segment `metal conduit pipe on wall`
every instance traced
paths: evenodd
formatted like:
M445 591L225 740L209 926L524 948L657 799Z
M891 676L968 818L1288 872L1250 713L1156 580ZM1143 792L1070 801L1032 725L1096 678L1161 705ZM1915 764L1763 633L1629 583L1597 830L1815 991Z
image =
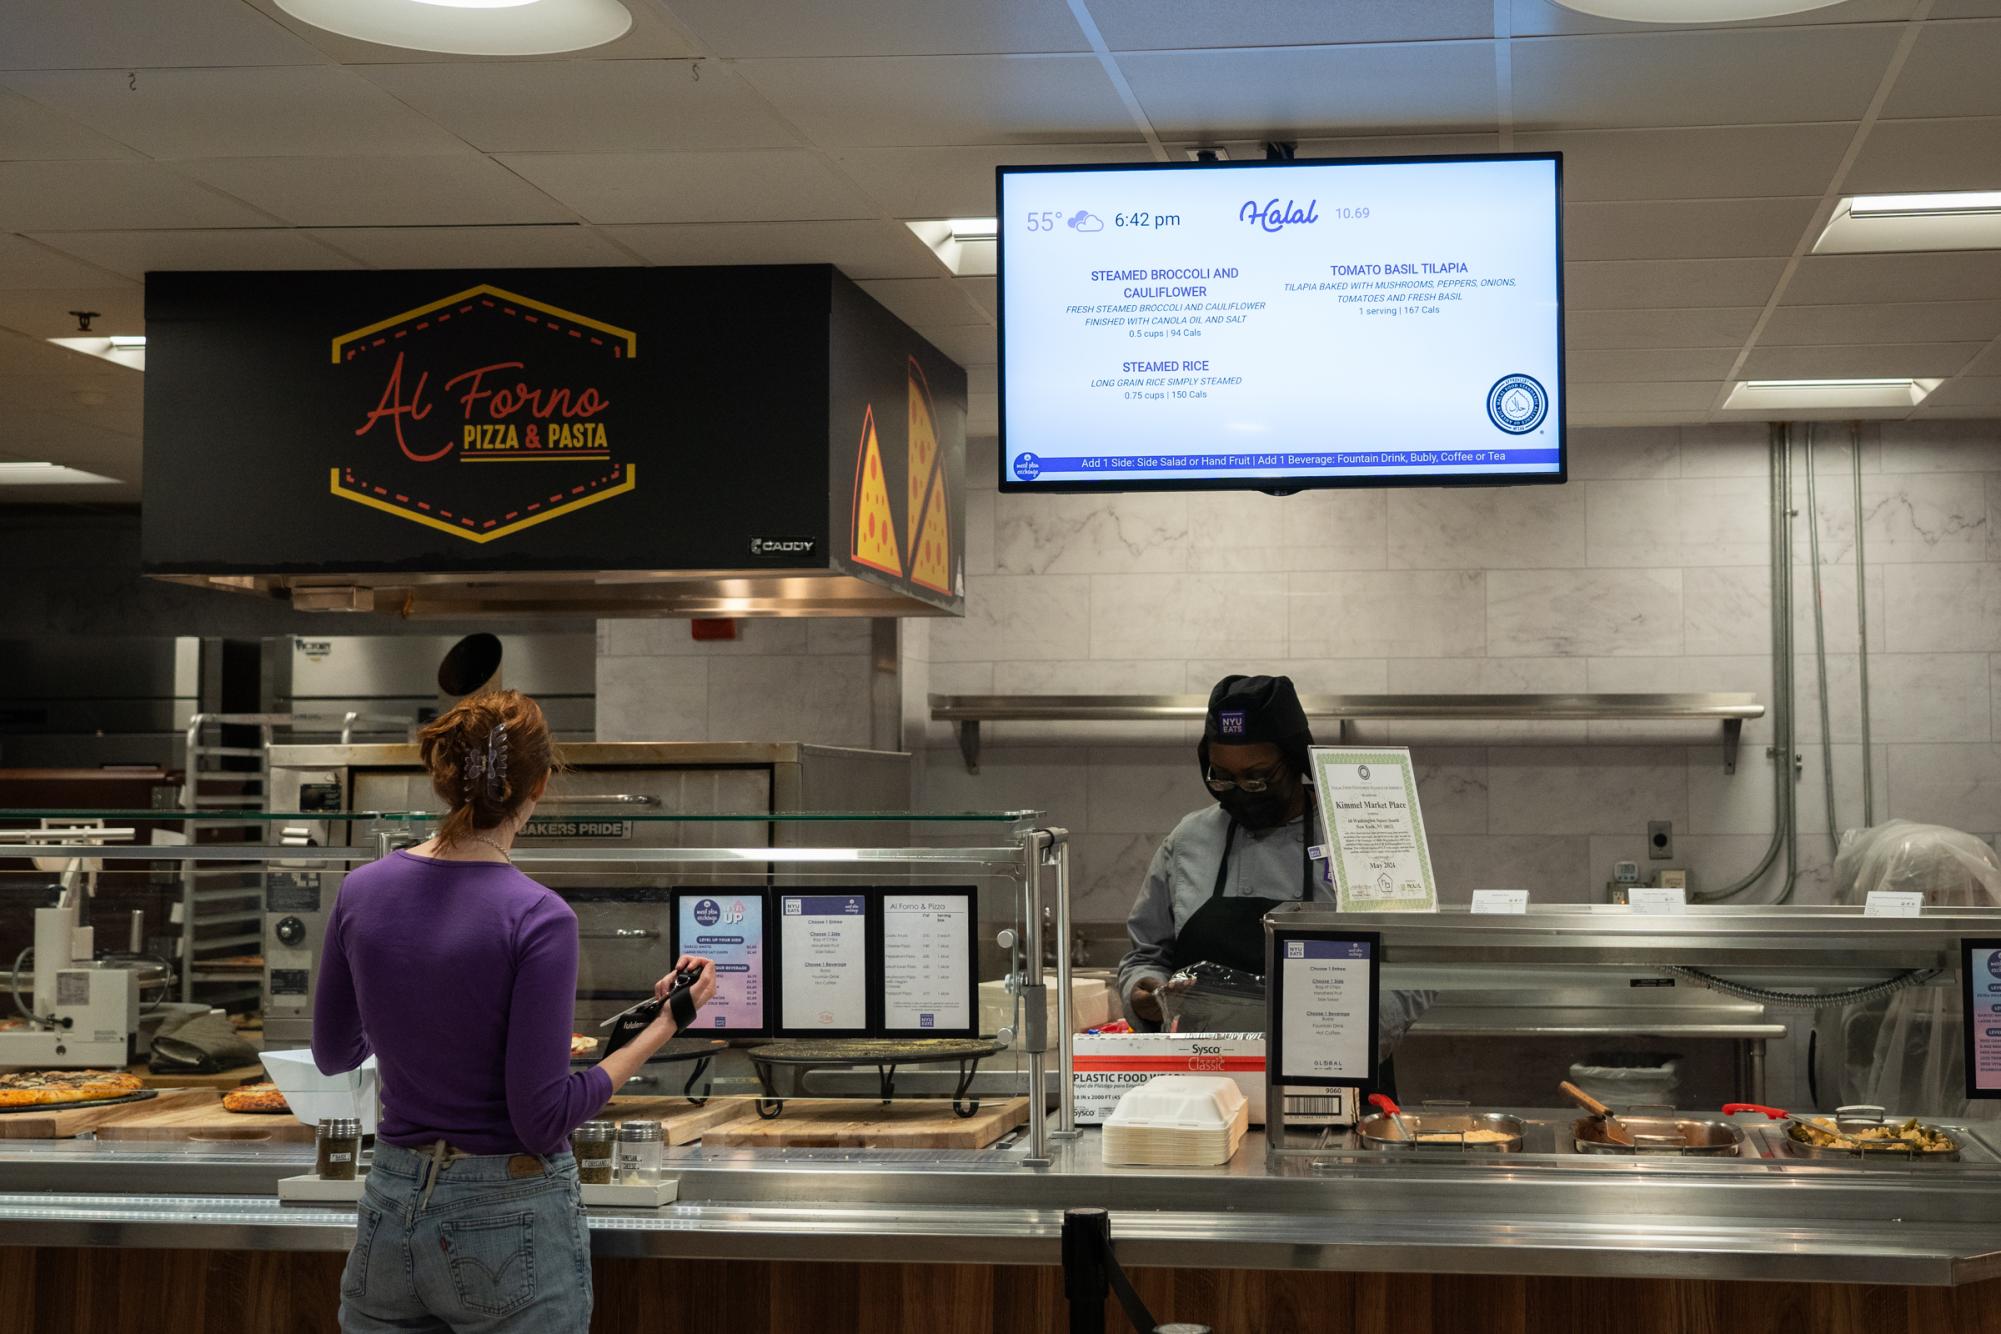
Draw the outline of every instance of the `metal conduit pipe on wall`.
M1861 422L1850 422L1851 467L1855 568L1858 626L1858 661L1860 694L1861 762L1863 798L1863 828L1874 826L1873 775L1867 608L1864 515L1860 460Z
M1813 601L1814 650L1819 694L1818 707L1823 776L1823 794L1830 855L1838 854L1840 826L1836 806L1824 612L1824 603L1818 522L1815 451L1816 437L1814 424L1809 423L1806 428L1803 460L1806 472L1811 591Z

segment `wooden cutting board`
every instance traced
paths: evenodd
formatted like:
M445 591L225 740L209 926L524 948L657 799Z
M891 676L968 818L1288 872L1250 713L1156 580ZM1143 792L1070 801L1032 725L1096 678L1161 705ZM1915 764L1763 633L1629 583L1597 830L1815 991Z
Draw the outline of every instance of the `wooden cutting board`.
M135 1115L110 1121L97 1128L97 1138L109 1141L235 1141L278 1143L314 1143L317 1129L302 1123L289 1113L263 1114L239 1114L223 1110L218 1092L191 1089L166 1092L150 1103L131 1104L124 1108Z
M50 1139L71 1138L85 1131L100 1131L123 1116L170 1109L189 1098L210 1098L216 1095L193 1091L167 1091L152 1099L104 1106L55 1107L0 1115L0 1139Z
M897 1103L886 1107L874 1100L791 1100L777 1118L766 1120L751 1116L714 1128L703 1137L704 1148L803 1147L876 1147L985 1149L1027 1118L1027 1099L1017 1098L983 1103L972 1118L959 1118L941 1101Z
M191 1088L224 1091L235 1088L244 1083L264 1080L268 1077L260 1063L212 1074L155 1074L144 1063L130 1067L130 1072L141 1079L145 1087L165 1089Z
M691 1106L684 1098L615 1097L599 1115L601 1119L616 1121L652 1119L662 1121L665 1141L670 1146L682 1145L701 1139L718 1127L744 1117L756 1117L751 1102L743 1099L713 1099L702 1107Z

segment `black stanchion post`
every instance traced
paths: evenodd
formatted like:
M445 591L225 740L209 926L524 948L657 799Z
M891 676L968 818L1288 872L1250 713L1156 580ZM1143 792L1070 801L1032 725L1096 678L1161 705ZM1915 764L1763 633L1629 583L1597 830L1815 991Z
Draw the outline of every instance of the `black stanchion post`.
M1061 1252L1065 1294L1069 1309L1069 1334L1106 1334L1105 1307L1110 1289L1106 1260L1110 1252L1110 1220L1104 1209L1078 1208L1065 1211L1061 1240Z

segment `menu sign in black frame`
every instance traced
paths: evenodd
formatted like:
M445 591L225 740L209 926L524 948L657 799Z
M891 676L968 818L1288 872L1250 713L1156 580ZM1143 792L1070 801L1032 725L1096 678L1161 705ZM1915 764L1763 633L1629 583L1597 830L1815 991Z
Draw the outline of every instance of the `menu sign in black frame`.
M1270 1082L1282 1087L1373 1088L1377 1085L1382 944L1380 933L1291 927L1273 923L1267 929L1267 1027ZM1351 994L1357 985L1366 989L1366 1001Z
M2001 1100L2001 938L1962 938L1960 953L1964 1074L1966 1097L1978 1100Z
M771 891L777 907L768 936L772 974L777 980L772 1015L777 1035L787 1039L857 1038L867 1036L879 1022L879 999L875 982L879 972L875 901L868 891L852 887L787 887Z
M670 897L676 954L712 958L717 970L717 993L686 1036L721 1038L766 1037L772 1033L774 967L770 943L768 903L764 889L748 890L717 887L672 889ZM755 1002L738 993L754 988ZM732 1005L747 1012L740 1016L727 1009ZM733 1020L718 1026L718 1017ZM755 1017L754 1024L736 1021Z

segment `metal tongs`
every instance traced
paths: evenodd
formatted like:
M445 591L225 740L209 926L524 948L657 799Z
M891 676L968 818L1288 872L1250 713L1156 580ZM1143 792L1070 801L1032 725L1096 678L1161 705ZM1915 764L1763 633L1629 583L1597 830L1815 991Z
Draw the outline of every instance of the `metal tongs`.
M1374 1092L1367 1097L1370 1104L1389 1117L1403 1140L1414 1145L1418 1142L1416 1135L1409 1129L1399 1105L1386 1095Z
M1823 1135L1839 1142L1830 1146L1861 1151L1866 1147L1862 1141L1838 1128L1838 1123L1825 1124L1800 1118L1785 1110L1758 1104L1746 1103L1727 1103L1720 1109L1724 1115L1734 1115L1741 1112L1764 1114L1768 1119L1785 1121L1809 1133L1805 1138L1805 1143L1814 1144L1816 1135Z

